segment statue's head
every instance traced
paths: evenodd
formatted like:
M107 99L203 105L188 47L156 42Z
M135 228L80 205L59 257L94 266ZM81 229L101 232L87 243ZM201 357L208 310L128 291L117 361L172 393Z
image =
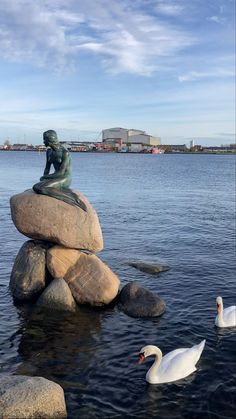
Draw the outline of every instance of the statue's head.
M52 144L58 143L57 133L53 130L48 130L43 133L43 139L46 146Z

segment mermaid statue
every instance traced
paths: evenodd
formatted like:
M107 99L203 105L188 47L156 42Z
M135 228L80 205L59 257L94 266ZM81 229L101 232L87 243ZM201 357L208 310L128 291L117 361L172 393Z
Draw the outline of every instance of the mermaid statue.
M43 176L41 177L39 182L33 185L33 190L38 194L46 195L63 201L71 205L79 207L85 211L87 211L86 205L78 197L69 187L72 181L71 174L71 157L68 151L58 141L57 133L53 130L49 130L43 133L43 140L46 147L48 147L46 153L46 164ZM53 165L55 172L50 174L51 165Z

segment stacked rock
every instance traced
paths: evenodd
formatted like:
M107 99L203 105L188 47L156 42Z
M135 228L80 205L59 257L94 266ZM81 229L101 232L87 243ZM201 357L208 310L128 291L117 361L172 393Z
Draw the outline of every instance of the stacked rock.
M77 304L87 304L93 306L101 306L111 303L118 294L120 283L118 278L107 265L100 260L95 254L103 249L103 237L98 217L95 210L84 195L76 190L72 192L86 205L86 212L78 206L71 205L53 197L35 193L32 189L11 197L10 202L12 220L19 231L30 239L21 248L15 260L10 279L10 288L15 300L22 301L37 301L38 305L57 309L76 310Z

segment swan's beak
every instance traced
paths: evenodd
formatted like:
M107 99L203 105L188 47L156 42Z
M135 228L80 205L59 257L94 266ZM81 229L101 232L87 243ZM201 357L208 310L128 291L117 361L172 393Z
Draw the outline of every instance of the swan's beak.
M140 363L145 360L145 356L144 353L140 353L138 358L138 362Z
M219 314L221 311L221 305L217 303L217 313Z

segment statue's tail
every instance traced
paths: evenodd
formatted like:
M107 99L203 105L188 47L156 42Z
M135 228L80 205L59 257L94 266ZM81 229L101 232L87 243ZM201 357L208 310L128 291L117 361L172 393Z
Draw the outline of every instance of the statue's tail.
M87 212L87 208L85 204L82 200L77 197L76 199L77 203L77 207L78 206L86 212Z
M60 199L69 204L79 207L86 212L87 212L87 208L84 202L80 199L78 197L71 189L67 189L63 190L63 189L59 191L57 189L57 195L58 195L57 199ZM52 189L51 187L50 189Z
M49 196L56 199L60 200L69 204L80 208L84 211L87 212L87 208L84 202L80 199L78 197L71 189L60 189L53 187L49 187L43 186L45 187L36 188L37 185L34 185L33 189L35 192L40 194Z

